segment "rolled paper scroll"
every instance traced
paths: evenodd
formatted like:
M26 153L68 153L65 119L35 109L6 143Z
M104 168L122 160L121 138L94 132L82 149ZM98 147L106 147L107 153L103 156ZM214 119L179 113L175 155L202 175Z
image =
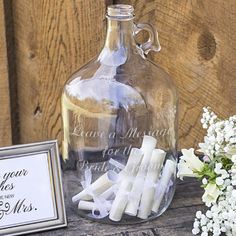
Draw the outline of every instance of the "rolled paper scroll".
M72 198L72 201L75 203L79 201L80 200L92 200L93 198L92 194L96 196L97 196L104 192L108 189L115 183L116 183L118 176L115 172L110 170L97 179L96 181L79 193ZM89 193L93 192L91 194Z
M115 198L115 194L117 190L117 186L118 188L117 184L115 184L113 185L105 191L100 195L101 198L107 200L111 200Z
M142 219L147 219L151 212L152 207L154 199L155 191L155 185L159 176L161 168L162 168L163 162L166 155L166 152L160 149L154 149L152 153L152 157L151 158L150 163L147 174L145 180L144 186L139 208L138 217Z
M143 154L142 150L138 148L132 148L128 159L125 167L122 171L122 175L123 173L126 177L127 175L131 176L136 175L139 168L140 164L142 160Z
M109 219L113 221L120 221L124 212L126 206L128 201L128 195L131 189L132 185L132 180L129 180L127 179L122 181L119 189L116 196L114 201L113 201L109 215Z
M157 185L154 202L152 207L152 211L156 213L158 212L160 205L166 191L171 180L171 178L176 171L176 164L175 162L171 160L167 160L164 166L161 178Z
M99 211L99 208L94 202L81 200L78 205L78 209L82 210L95 211ZM109 202L106 202L105 206L107 211L110 211L111 205Z
M142 153L140 149L136 148L132 148L128 159L126 165L124 165L120 163L115 160L111 159L109 161L110 164L116 167L121 170L119 173L118 178L118 182L120 183L123 178L126 177L128 172L128 175L133 174L136 170L136 173L142 157ZM117 191L118 191L119 184L115 184L115 185L112 186L100 195L101 198L108 200L113 198L114 200Z
M130 198L126 207L125 212L127 214L132 216L136 216L138 210L141 197L143 190L144 183L151 156L152 156L152 152L156 146L157 140L151 136L144 135L143 142L141 148L143 155L142 161L136 177L133 184L130 194Z
M131 190L134 177L135 177L142 159L143 154L141 150L137 148L132 148L129 158L125 167L123 171L122 172L121 182L115 198L112 204L111 210L109 216L109 218L113 221L120 221L121 219L127 204L130 190Z

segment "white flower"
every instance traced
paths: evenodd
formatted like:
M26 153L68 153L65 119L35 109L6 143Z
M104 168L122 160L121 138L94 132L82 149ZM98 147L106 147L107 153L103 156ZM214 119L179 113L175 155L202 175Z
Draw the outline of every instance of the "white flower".
M233 189L231 195L232 193L232 197L236 198L236 189Z
M207 129L207 134L204 138L204 143L199 144L200 147L202 152L206 155L210 155L211 159L214 155L220 154L224 152L228 152L229 157L229 159L231 154L236 154L236 116L232 116L227 120L222 120L218 119L216 115L208 108L209 107L203 109L204 111L201 121L202 124L204 129ZM233 153L230 153L232 149Z
M202 184L205 185L208 183L207 179L205 178L202 179Z
M203 202L206 203L207 206L211 204L216 202L217 199L220 194L221 193L219 189L216 185L217 184L208 183L208 184L205 189L205 192L202 197Z
M200 223L198 222L200 221L195 220L194 224L193 225L194 228L198 228Z
M215 228L213 231L213 236L220 236L221 233L219 228Z
M216 184L219 186L223 185L224 181L222 177L217 177L216 180Z
M177 177L181 179L182 181L183 179L183 177L196 177L196 173L195 175L193 172L188 166L184 160L180 160L177 166L178 166L178 168Z
M234 189L233 188L232 186L228 186L227 189L228 192L230 192Z
M236 137L233 137L229 139L229 142L234 144L235 142L236 144Z
M236 225L233 225L232 228L232 235L236 235Z
M195 175L193 172L187 165L184 161L180 161L178 164L178 170L177 177L181 179L182 181L183 179L183 177L196 177L196 173Z
M212 218L212 212L209 210L207 210L206 215L208 218Z
M202 231L201 236L208 236L208 233L207 232L203 232Z
M193 234L196 235L200 233L200 229L198 228L193 228L192 231Z
M207 231L207 226L203 225L205 226L202 226L202 230L203 232L207 232L208 230Z
M236 189L233 188L232 184L234 175L229 170L229 178L230 182L228 186L225 187L223 192L220 191L215 184L209 183L206 188L205 195L207 191L209 193L207 194L216 196L220 194L216 201L210 204L211 206L204 215L201 211L197 212L195 221L194 228L195 228L194 232L198 232L198 234L208 233L208 235L218 236L224 233L228 236L233 235L231 236L236 236ZM219 164L217 168L222 168ZM223 184L225 186L226 179ZM234 166L230 169L234 168ZM225 169L220 169L223 170Z
M231 184L231 180L229 179L225 179L224 183L225 187L229 186Z
M194 149L192 148L188 150L186 149L182 149L182 151L181 149L183 156L179 158L183 160L184 160L188 166L188 167L194 171L202 171L200 170L204 167L204 163L201 161L200 160L194 153Z
M199 171L200 172L204 166L204 164L194 153L194 149L192 148L188 150L186 149L182 149L182 154L184 155L180 157L180 161L178 165L178 171L177 176L181 179L186 176L187 177L197 177L197 175L195 172Z
M222 163L216 163L215 167L218 171L219 170L223 167Z
M205 192L202 197L202 199L209 208L204 215L200 210L196 214L196 218L193 227L192 233L204 236L210 235L214 236L218 236L223 234L229 236L236 236L236 189L234 189L236 185L236 115L226 120L221 120L207 107L205 106L201 121L203 128L208 129L203 143L199 144L201 151L204 155L203 162L194 155L193 149L188 150L184 149L182 151L183 155L180 159L179 166L179 171L178 175L182 178L185 176L206 177L202 179L203 186L205 187ZM224 164L220 163L221 157L230 159L233 163L233 164L230 170L226 169ZM212 175L212 167L214 167L214 172ZM231 165L230 161L227 167Z
M203 216L202 214L200 222L202 226L206 225L207 223L207 218L204 214Z
M201 211L197 211L196 214L196 218L199 219L201 218L202 214L202 212Z
M224 169L220 169L222 170L219 170L218 174L220 174L223 179L225 179L229 177L229 176L228 172Z
M226 232L226 228L223 226L222 228L221 226L221 230L220 228L221 232Z
M236 186L236 180L232 180L232 182L231 182L233 186Z
M236 163L236 154L232 155L232 158L231 159L233 163Z

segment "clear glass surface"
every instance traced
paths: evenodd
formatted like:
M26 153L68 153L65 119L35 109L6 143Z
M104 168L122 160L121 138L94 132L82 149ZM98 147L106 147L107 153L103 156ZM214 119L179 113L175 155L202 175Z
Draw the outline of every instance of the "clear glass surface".
M74 73L65 85L62 96L63 139L62 143L64 160L63 167L70 177L67 183L66 192L70 199L84 189L81 183L85 180L85 171L90 167L93 182L109 170L113 170L118 174L120 170L109 162L112 159L124 165L126 164L132 147L140 148L144 135L149 135L157 139L157 148L165 150L166 154L164 165L168 159L176 162L178 97L176 88L168 74L161 68L146 58L146 53L153 49L154 42L144 45L136 45L135 36L137 32L137 27L133 22L132 6L122 5L117 5L108 7L108 26L105 44L100 54L94 59ZM156 217L164 212L170 203L174 194L175 186L175 172L173 172L157 212L150 214L147 219L141 219L136 216L131 216L124 214L119 222L110 221L109 216L103 218L95 217L90 211L78 210L78 203L71 203L71 207L80 215L103 222L116 223L136 223Z

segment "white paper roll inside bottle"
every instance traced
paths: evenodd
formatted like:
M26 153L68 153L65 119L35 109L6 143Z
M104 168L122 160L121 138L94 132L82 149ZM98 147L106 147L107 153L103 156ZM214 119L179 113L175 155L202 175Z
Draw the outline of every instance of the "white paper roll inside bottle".
M167 189L173 175L175 174L176 170L176 164L175 162L171 160L167 160L165 164L163 169L161 178L157 185L155 196L156 196L152 207L152 211L156 213L158 212L159 208L165 193Z
M136 216L137 214L142 193L146 175L147 171L150 161L152 153L156 146L157 140L151 136L149 136L145 135L142 144L141 149L143 153L143 158L141 163L136 177L133 184L130 194L130 199L125 210L125 213L132 216Z
M118 178L118 176L114 171L110 170L97 179L96 181L79 193L72 198L72 201L75 203L79 201L80 200L92 200L93 196L89 193L91 192L96 196L97 196L104 192L108 189L114 184L115 184Z
M123 173L120 186L114 201L112 205L111 210L109 216L110 219L114 221L120 221L124 212L126 206L128 201L129 195L131 189L133 184L134 178L135 177L142 159L142 155L143 155L141 150L134 147L131 151L127 164L124 170L122 171Z
M147 219L151 212L152 206L154 200L155 190L155 185L159 176L166 154L166 152L160 149L154 149L152 153L152 157L151 158L150 163L146 177L142 195L139 208L138 217L142 219Z

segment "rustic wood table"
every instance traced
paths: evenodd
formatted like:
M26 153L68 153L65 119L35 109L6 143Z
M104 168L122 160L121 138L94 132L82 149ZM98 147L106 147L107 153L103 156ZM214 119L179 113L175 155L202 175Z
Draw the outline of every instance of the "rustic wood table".
M133 225L110 225L93 222L77 216L69 207L67 207L67 212L68 226L67 228L34 234L36 236L83 236L87 235L100 236L106 235L119 236L188 236L192 235L191 231L195 213L198 210L204 210L204 207L201 201L202 191L200 187L200 183L193 179L189 179L184 181L178 181L175 195L172 203L167 211L161 216L155 220L145 223ZM68 206L67 196L65 196L65 204ZM64 177L64 183L66 183L66 174ZM65 185L63 189L67 189Z

